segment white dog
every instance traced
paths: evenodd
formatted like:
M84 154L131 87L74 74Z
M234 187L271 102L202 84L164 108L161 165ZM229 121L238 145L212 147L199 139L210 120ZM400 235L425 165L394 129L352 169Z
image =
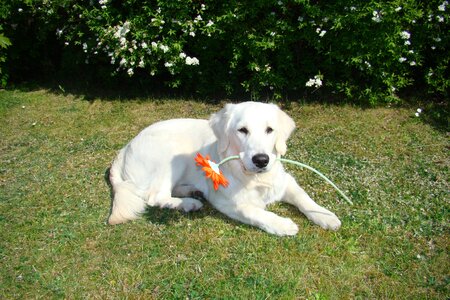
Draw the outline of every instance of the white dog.
M296 182L294 178L285 172L282 165L276 158L286 153L286 142L295 126L293 120L275 105L251 102L236 104L228 104L219 112L211 116L210 120L178 119L159 122L146 128L121 150L110 169L110 179L113 189L113 201L108 224L116 224L137 218L144 212L147 206L181 209L187 212L200 209L203 205L197 198L207 199L215 208L231 218L260 228L269 233L281 236L294 235L298 232L298 227L291 219L281 217L264 209L268 204L281 200L296 206L308 219L326 229L336 230L342 225L336 215L315 203ZM215 191L212 182L208 180L193 159L197 153L211 156L211 160L218 162L231 155L239 155L241 159L231 161L221 165L221 170L229 182L229 186Z

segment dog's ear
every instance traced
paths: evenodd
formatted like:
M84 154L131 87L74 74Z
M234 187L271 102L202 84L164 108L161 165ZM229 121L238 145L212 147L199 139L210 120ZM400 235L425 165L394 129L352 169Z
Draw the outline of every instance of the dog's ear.
M227 104L224 108L210 117L209 124L218 140L218 149L219 153L224 153L227 149L230 143L228 133L228 129L230 121L230 112L235 104Z
M286 144L287 140L295 128L295 124L294 122L286 113L279 109L278 114L278 119L279 129L277 134L275 148L277 152L281 155L285 155L285 154L287 150L287 146Z

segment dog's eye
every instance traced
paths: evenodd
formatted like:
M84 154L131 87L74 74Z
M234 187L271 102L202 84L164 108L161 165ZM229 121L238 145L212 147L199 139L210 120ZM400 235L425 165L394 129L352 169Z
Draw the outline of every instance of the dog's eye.
M241 127L243 128L238 129L239 132L245 134L246 136L249 132L247 128L245 127Z
M269 134L273 132L273 128L269 127L266 128L266 133Z

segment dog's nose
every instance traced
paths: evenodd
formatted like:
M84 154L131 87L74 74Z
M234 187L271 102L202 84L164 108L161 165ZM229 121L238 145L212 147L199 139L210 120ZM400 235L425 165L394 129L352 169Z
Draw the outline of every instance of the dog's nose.
M267 166L269 162L269 156L266 154L257 154L252 157L252 162L259 168L263 168Z

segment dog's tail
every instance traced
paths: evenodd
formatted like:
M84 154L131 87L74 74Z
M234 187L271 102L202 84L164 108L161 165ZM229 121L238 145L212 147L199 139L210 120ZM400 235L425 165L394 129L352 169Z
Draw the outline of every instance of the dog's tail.
M138 218L141 213L145 212L146 205L142 197L138 196L138 191L136 187L133 183L124 180L122 174L125 149L122 149L113 163L110 169L110 180L113 190L113 196L111 212L107 222L111 225L119 224L131 220Z

